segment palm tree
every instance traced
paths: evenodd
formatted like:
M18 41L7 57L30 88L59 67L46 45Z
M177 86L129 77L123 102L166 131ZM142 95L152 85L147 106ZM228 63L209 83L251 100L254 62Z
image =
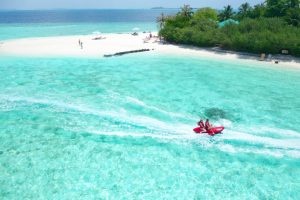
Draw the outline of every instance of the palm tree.
M299 8L299 3L300 5L299 0L291 0L290 3L292 8Z
M181 10L180 14L185 17L189 19L191 19L193 12L192 7L191 9L190 5L184 5L181 9Z
M224 21L231 18L231 16L232 18L234 14L233 9L229 4L228 6L224 7L224 10L220 12L219 17L220 21Z
M166 15L165 17L164 13L160 13L162 14L158 17L157 17L156 21L158 24L160 30L164 27L166 19Z
M161 36L160 31L164 28L166 21L168 17L163 14L165 13L160 13L162 14L158 17L157 17L156 21L158 24L160 32L159 30L159 35L160 41L162 39Z
M251 13L250 12L250 17L253 18L259 18L265 16L266 11L266 7L264 3L259 4L255 5Z
M288 23L293 25L296 26L300 27L300 8L291 8L293 9L289 9L287 12L287 19Z
M247 3L242 4L239 8L239 10L238 14L243 18L247 16L248 16L248 15L252 8L251 8L250 4L246 2Z

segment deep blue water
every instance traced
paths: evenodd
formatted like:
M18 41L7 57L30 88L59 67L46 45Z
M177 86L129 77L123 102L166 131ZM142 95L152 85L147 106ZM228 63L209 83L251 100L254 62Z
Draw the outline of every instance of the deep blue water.
M72 35L82 35L93 34L94 32L111 33L118 33L131 32L134 28L138 28L142 31L157 31L157 27L156 18L162 13L169 15L176 13L177 9L169 9L157 10L146 9L142 10L46 10L24 11L0 11L0 40L34 37L61 36Z
M129 10L116 10L106 9L104 10L45 10L23 11L0 11L0 23L77 23L82 22L86 23L91 22L145 22L155 22L156 19L162 12L166 14L173 14L178 11L175 9L165 9L161 10L157 9L150 10L144 9L135 10L137 9Z

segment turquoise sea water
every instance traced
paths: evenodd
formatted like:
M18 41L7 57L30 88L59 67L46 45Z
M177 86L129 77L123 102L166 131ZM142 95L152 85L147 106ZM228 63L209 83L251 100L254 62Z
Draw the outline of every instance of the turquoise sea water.
M106 59L50 58L38 58L4 57L0 55L0 199L300 199L300 71L296 69L287 69L263 63L259 64L247 61L233 61L213 60L208 58L159 55L154 52ZM16 38L58 35L87 34L95 31L108 32L128 32L134 27L148 30L157 26L151 22L113 22L111 23L100 23L4 24L0 25L0 40ZM212 137L205 135L195 135L192 131L200 117L209 118L215 124L220 124L226 127L224 134Z
M287 199L298 199L300 195L300 162L299 103L300 73L296 70L279 69L242 62L238 63L208 60L203 58L190 58L143 54L109 59L33 58L0 58L1 81L0 90L0 159L1 185L0 194L3 199L182 199ZM212 138L205 135L196 135L191 131L199 117L211 117L214 123L226 125L225 133Z

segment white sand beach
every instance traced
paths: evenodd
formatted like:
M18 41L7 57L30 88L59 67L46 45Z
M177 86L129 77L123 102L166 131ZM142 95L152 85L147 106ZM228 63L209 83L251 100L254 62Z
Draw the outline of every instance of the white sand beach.
M29 38L1 41L0 44L0 56L14 56L55 57L59 56L70 57L102 57L107 54L114 54L118 52L129 51L141 49L150 49L157 53L170 54L189 56L209 57L217 59L242 59L250 61L258 62L259 57L250 56L229 52L219 52L200 48L168 44L161 43L155 32L150 40L149 33L141 33L137 36L134 36L128 33L123 33L121 34L101 34L101 36L89 35L84 35L52 37ZM284 66L300 68L300 64L299 60L294 58L294 59L286 61L280 60L280 64L276 66ZM79 39L82 43L82 49L79 43ZM102 39L95 40L93 39L99 37ZM268 63L274 64L274 60Z

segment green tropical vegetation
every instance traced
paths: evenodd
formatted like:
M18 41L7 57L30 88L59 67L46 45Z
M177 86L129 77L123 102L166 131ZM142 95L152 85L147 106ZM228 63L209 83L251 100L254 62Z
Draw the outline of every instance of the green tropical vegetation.
M286 49L292 55L300 57L300 15L299 0L266 0L263 4L259 4L252 7L249 3L244 3L239 7L237 12L234 12L233 8L229 5L225 7L221 12L211 8L202 8L194 11L190 6L186 5L182 7L180 12L173 16L168 16L162 15L157 20L160 28L159 35L167 41L172 43L192 45L202 47L213 47L217 46L223 49L255 53L266 53L277 54Z

